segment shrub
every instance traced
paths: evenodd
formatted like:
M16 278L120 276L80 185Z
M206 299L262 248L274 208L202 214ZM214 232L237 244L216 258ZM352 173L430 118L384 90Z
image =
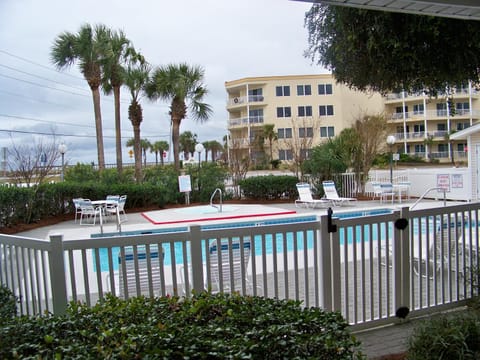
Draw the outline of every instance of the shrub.
M218 294L204 292L189 298L168 297L152 298L141 297L121 300L110 295L93 307L71 303L65 316L48 316L37 318L21 318L17 321L0 329L0 358L64 358L117 359L121 358L206 359L353 359L363 357L356 349L359 344L350 334L346 323L340 314L326 312L318 308L302 308L299 302L238 295Z
M414 360L445 359L478 359L480 356L480 318L477 312L471 311L466 311L461 313L454 313L433 318L423 322L415 328L409 340L408 355L408 359Z
M17 304L18 300L11 291L10 289L2 285L0 287L0 327L7 323L11 321L17 314Z
M293 199L297 195L296 186L298 181L297 177L285 175L281 176L267 175L269 176L259 176L247 178L240 181L239 184L245 197L249 199L258 200L267 200L285 198Z

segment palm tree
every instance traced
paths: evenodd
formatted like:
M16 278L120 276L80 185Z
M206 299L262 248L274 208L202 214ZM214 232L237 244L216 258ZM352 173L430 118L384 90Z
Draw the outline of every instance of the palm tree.
M207 93L207 90L203 84L204 72L203 68L196 66L191 68L187 63L177 64L172 64L157 68L148 84L146 91L149 98L153 100L160 99L170 101L170 112L172 128L172 136L173 150L175 169L180 170L179 155L179 138L181 121L186 117L188 108L193 119L202 122L207 121L212 111L211 106L203 102L203 99Z
M273 124L267 124L263 125L263 137L268 140L269 144L270 154L270 162L273 168L272 160L273 162L273 141L275 141L278 139L278 135L275 131L275 125Z
M122 173L123 167L121 135L120 100L120 89L124 82L125 74L125 70L124 65L130 56L136 56L135 52L130 42L122 31L112 31L108 30L109 41L105 53L105 57L102 62L103 68L103 73L102 86L104 93L108 95L113 92L114 98L116 149L116 159L117 169L119 173Z
M105 167L105 163L103 137L102 122L100 104L100 95L99 88L101 84L102 74L101 62L104 57L105 48L108 41L108 31L104 25L96 25L94 29L90 24L85 24L80 28L79 32L75 34L68 32L61 33L55 40L51 50L51 60L56 67L61 70L68 67L77 62L81 72L86 80L92 92L93 99L96 130L98 161L99 170L102 171Z
M148 80L150 68L146 62L136 62L132 61L128 66L125 73L125 85L129 90L131 97L131 101L128 110L128 115L133 127L134 135L133 142L135 166L135 177L137 182L142 181L141 154L140 126L143 119L143 111L139 101L144 87ZM127 146L133 146L127 144Z
M183 151L184 155L184 159L187 160L189 159L191 154L195 153L195 146L197 143L197 135L189 131L186 131L179 135L179 150Z
M140 145L142 150L144 162L144 167L146 167L147 163L146 158L147 150L151 148L151 143L147 139L143 139L140 141Z
M169 145L167 141L157 141L151 145L151 152L154 152L156 157L156 165L158 165L158 155L161 154L160 157L162 167L164 165L164 161L163 154L164 152L169 150Z
M212 162L215 162L217 158L217 153L222 151L223 150L223 146L217 141L215 140L210 142L210 149L212 153Z

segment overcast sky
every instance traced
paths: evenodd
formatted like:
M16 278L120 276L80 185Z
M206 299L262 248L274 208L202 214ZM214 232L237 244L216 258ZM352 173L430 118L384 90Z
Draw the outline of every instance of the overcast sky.
M58 73L50 61L50 52L54 39L64 31L77 32L83 23L96 24L101 23L112 29L121 29L153 66L184 62L204 67L205 83L209 91L205 100L215 110L208 123L198 124L188 118L182 121L180 132L190 131L198 135L198 142L216 140L220 142L226 133L227 120L225 82L251 76L263 76L313 74L326 72L302 56L307 46L307 30L303 27L305 13L312 5L308 3L285 0L200 1L196 0L173 1L121 0L0 0L0 148L42 141L46 143L51 142L55 132L57 144L64 141L68 148L66 159L71 164L97 162L93 107L90 90L76 66ZM170 141L168 104L143 99L144 120L141 126L141 137L153 142L160 140ZM113 97L102 94L101 108L102 112L106 163L115 163ZM134 135L127 114L129 97L127 91L122 91L122 119L123 153L124 162L133 162L124 143ZM154 161L154 154L148 154L148 161Z

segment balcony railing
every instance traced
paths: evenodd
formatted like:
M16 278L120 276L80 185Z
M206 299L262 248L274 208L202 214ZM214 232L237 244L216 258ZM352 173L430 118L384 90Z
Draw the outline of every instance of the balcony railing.
M250 95L246 96L240 96L231 98L227 101L229 106L241 105L246 103L250 103L263 102L264 100L264 96L262 95Z
M252 125L253 124L263 124L264 122L264 116L252 116L248 117L231 119L229 121L229 127L242 126L247 126L248 124Z
M447 118L449 114L447 110L443 109L439 110L415 111L405 113L405 119L408 121L416 121L425 119L430 120L437 118ZM476 110L464 109L456 109L453 115L450 116L450 120L456 117L480 117L480 111ZM396 112L387 117L388 121L396 122L403 121L404 117L404 113L398 113Z

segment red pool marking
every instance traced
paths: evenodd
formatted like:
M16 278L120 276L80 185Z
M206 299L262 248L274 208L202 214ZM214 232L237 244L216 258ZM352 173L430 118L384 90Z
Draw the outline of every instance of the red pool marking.
M229 216L216 217L198 218L177 220L161 221L156 221L144 213L142 213L142 216L153 224L156 225L174 224L181 223L193 222L204 221L211 221L224 220L245 218L256 217L272 216L277 215L287 215L296 214L296 211L292 210L287 210L289 211L284 211L268 213L254 214L235 215Z

